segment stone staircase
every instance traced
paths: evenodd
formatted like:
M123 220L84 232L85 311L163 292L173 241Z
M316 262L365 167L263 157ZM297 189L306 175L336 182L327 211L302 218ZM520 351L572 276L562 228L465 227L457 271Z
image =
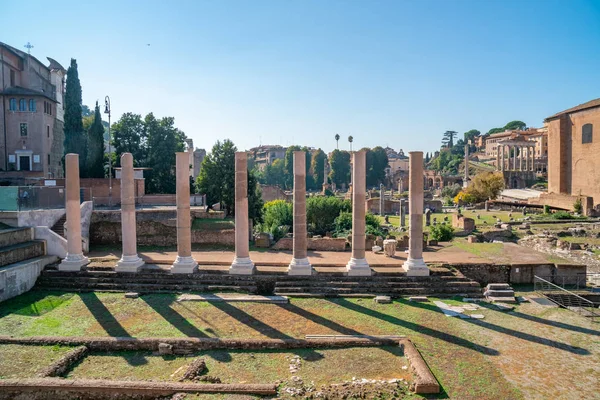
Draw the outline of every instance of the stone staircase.
M458 272L454 272L446 268L432 268L430 277L407 277L404 273L380 274L370 277L350 277L341 275L335 276L320 276L314 277L282 276L276 281L275 291L276 295L303 297L355 297L385 295L389 295L393 297L428 295L444 296L461 295L469 297L481 297L482 293L480 284L469 279Z
M66 213L52 226L51 230L58 234L60 236L64 238L65 238L64 225L66 222Z
M12 228L8 229L0 230L0 268L8 265L45 255L45 245L44 241L37 241L33 239L33 228Z
M284 295L298 297L367 297L385 294L395 297L419 295L436 295L441 296L462 295L472 297L481 297L481 288L479 284L466 278L459 273L443 268L433 269L431 277L408 277L400 273L367 277L349 277L339 273L322 273L308 277L297 277L273 273L260 273L252 276L232 275L222 271L202 271L192 274L174 274L158 268L146 268L137 274L117 273L112 269L93 267L77 272L64 272L48 266L42 273L35 288L41 290L93 291L153 293L202 292L236 292L269 295Z
M44 241L38 240L34 240L33 228L9 228L0 230L0 301L16 296L32 288L35 283L38 276L44 267L51 263L57 261L57 257L46 255L46 245Z

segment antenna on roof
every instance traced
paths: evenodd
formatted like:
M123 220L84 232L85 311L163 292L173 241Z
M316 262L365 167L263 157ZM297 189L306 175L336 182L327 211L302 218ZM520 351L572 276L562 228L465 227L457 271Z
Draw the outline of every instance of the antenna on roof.
M28 55L30 55L30 52L32 48L34 48L33 44L32 46L30 42L27 42L27 44L23 46L26 48L27 48L28 52Z

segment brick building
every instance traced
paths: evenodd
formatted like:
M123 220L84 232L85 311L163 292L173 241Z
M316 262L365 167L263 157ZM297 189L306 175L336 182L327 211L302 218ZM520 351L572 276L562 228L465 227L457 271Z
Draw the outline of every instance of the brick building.
M47 66L31 55L0 42L0 103L2 107L0 114L0 178L6 179L15 178L59 178L63 176L62 162L64 134L63 130L64 122L63 102L65 69L51 57Z
M251 160L253 160L254 165L256 165L258 169L263 170L266 165L272 164L275 160L280 159L284 159L287 148L277 145L262 145L248 150L248 155Z
M548 124L549 146L548 185L548 196L542 196L541 200L551 205L570 209L577 198L581 198L585 211L589 213L593 207L598 211L600 210L600 139L598 133L600 126L600 99L596 99L550 116L544 121Z

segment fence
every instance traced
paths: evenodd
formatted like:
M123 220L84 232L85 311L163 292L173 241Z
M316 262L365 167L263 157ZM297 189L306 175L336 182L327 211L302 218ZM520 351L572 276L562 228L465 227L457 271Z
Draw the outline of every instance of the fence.
M26 211L42 209L59 209L65 207L65 191L64 187L54 186L4 186L0 188L0 211ZM91 197L91 190L87 188L80 188L80 201L82 202Z
M593 302L577 294L548 281L538 276L534 276L534 290L556 304L584 316L592 319L593 321L600 317L600 312Z

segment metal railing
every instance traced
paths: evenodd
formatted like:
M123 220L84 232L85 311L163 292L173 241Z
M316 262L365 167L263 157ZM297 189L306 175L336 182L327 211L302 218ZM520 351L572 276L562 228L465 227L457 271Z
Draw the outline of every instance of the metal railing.
M584 273L582 273L575 275L536 275L535 277L548 281L564 289L580 291L581 290L587 290L588 275Z
M575 312L583 316L588 317L593 321L600 317L600 312L595 304L591 301L575 293L561 287L538 276L534 276L534 290L539 294L547 298L547 299L560 306Z

